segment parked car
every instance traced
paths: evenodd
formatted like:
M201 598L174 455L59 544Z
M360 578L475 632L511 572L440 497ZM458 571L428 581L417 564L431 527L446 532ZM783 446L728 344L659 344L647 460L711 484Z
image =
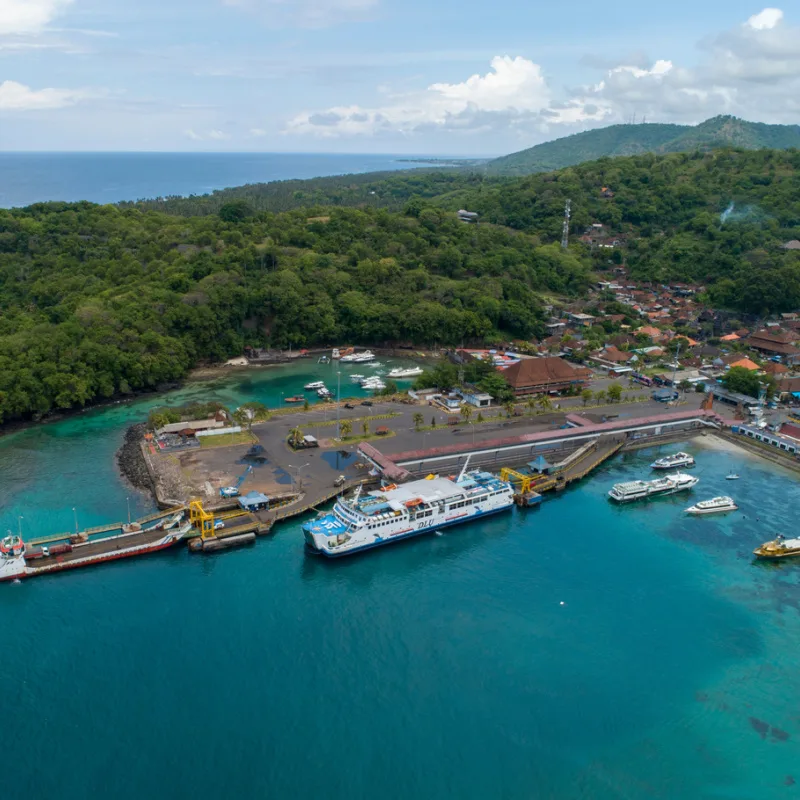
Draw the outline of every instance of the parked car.
M344 408L348 409L352 409L351 410L355 408L355 405L351 403L347 402L349 403L345 403Z
M373 407L373 402L368 400L365 400L360 403L361 406Z
M225 527L225 523L223 521L217 520L214 524L214 529L216 530L221 529Z

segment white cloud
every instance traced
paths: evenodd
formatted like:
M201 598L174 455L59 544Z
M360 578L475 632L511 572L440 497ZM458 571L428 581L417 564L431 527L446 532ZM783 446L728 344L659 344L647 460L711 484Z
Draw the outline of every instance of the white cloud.
M774 28L783 18L783 11L775 8L765 8L759 13L750 17L745 24L755 30L765 30Z
M363 17L378 5L378 0L292 0L288 2L284 0L222 0L224 5L241 8L256 14L267 24L273 27L295 26L306 27L323 27L350 19Z
M74 0L0 0L0 35L9 34L29 34L39 32L70 4Z
M203 133L199 133L193 129L188 129L184 131L184 135L189 139L193 141L204 141L208 140L213 141L225 141L231 138L230 134L217 129L213 129Z
M0 83L0 111L22 111L55 109L73 105L93 95L89 92L84 90L76 90L49 88L34 90L27 86L14 81L7 81Z
M259 128L253 128L249 130L249 135L254 138L261 138L267 136L267 131L263 129Z
M636 57L605 69L602 78L595 84L559 92L549 86L539 65L524 57L495 56L486 75L476 74L459 83L432 83L426 90L396 95L383 91L388 99L372 108L346 104L300 114L287 122L285 133L313 135L321 138L429 134L436 131L464 134L498 132L524 138L527 142L603 124L646 118L651 121L695 123L723 113L760 121L796 124L800 114L800 27L787 25L780 9L766 8L743 23L701 43L702 61L695 65L682 65L666 58L653 61Z
M327 138L344 135L372 135L390 131L412 132L427 130L463 130L491 128L501 119L504 125L514 119L541 112L550 104L550 92L539 65L523 57L496 56L491 63L491 70L484 75L475 74L460 83L434 83L421 92L392 96L387 104L374 108L363 108L357 105L334 107L318 112L306 112L289 121L287 132L310 133Z

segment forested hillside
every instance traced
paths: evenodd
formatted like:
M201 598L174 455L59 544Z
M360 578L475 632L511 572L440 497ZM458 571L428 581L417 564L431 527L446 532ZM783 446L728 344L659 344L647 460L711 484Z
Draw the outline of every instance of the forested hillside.
M694 126L653 123L615 125L583 132L544 143L488 162L481 168L489 175L519 176L563 168L602 158L647 153L685 152L730 147L749 149L775 149L800 148L800 125L774 125L750 122L729 116L719 116Z
M0 419L35 415L176 380L201 359L219 360L241 353L245 343L276 346L397 341L438 344L535 336L541 333L540 291L579 295L589 283L588 259L525 235L488 227L465 226L438 209L411 207L405 215L381 210L330 209L324 213L246 214L240 206L237 213L187 218L112 206L50 203L0 213Z
M201 196L160 198L120 204L123 208L133 207L187 216L216 214L224 204L236 201L245 201L252 210L280 212L308 206L329 205L352 207L383 208L400 211L412 197L431 199L451 192L484 184L499 185L502 181L496 178L490 178L466 169L459 171L420 168L400 171L333 176L303 180L290 180L248 185L221 190Z
M663 281L686 281L709 284L712 303L758 314L800 308L800 252L783 250L781 244L800 237L800 150L724 150L662 156L649 155L601 160L549 174L531 176L500 188L482 187L458 198L457 202L481 213L481 219L535 234L545 241L557 241L561 234L565 201L571 198L573 242L594 222L603 223L606 236L623 240L616 259L625 260L633 277ZM598 267L609 263L609 250L595 250ZM603 196L602 187L608 187L614 196Z

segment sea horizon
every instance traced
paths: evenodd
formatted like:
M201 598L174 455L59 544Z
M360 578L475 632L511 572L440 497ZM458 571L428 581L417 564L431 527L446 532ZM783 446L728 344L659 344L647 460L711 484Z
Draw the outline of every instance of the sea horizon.
M415 169L414 160L463 160L469 157L415 154L392 154L213 152L194 153L159 151L1 151L0 156L0 208L24 207L39 202L73 202L86 201L104 204L167 197L201 195L227 188L248 184L287 180L306 180L340 175Z

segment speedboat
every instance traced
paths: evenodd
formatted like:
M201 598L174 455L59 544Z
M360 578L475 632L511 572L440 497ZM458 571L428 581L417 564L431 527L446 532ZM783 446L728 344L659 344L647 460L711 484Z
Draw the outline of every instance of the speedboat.
M331 397L331 393L324 385L317 389L317 393L318 397L322 398L326 398Z
M387 377L392 378L410 378L419 376L423 374L423 369L419 367L414 367L410 368L397 368L390 371Z
M352 381L356 383L362 380L365 376L362 374L355 374L355 373L350 375L351 382Z
M307 384L303 387L307 390L317 390L325 387L324 381L315 381Z
M694 505L686 509L686 513L694 515L701 515L734 511L738 509L738 507L730 496L718 496L709 500L701 501Z
M649 465L654 469L670 469L690 467L695 465L695 461L692 456L684 452L681 452L660 458Z
M731 473L726 476L726 480L737 480L741 477L737 474L735 473Z

